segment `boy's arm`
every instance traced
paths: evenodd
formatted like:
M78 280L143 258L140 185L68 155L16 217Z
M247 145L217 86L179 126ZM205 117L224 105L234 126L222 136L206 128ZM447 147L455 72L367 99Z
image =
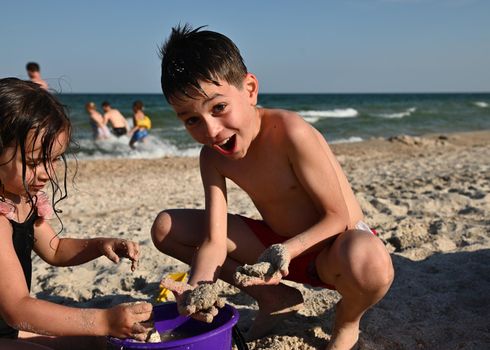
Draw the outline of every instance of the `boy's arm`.
M211 160L212 159L211 150L203 146L200 157L200 170L204 188L205 196L206 218L204 230L203 241L194 257L189 284L194 286L200 281L215 281L219 275L219 270L226 258L227 252L227 213L226 184L225 179L216 168Z
M304 189L308 193L321 217L318 222L303 232L293 237L284 243L292 259L306 250L328 238L346 230L349 224L349 216L347 207L333 163L333 154L329 155L328 147L323 137L312 127L302 120L297 120L286 127L289 136L287 150L291 165L293 170Z
M139 245L133 242L115 238L106 238L102 237L89 239L60 238L55 233L47 221L41 219L36 222L34 251L46 262L54 266L70 266L79 265L95 259L103 255L107 256L111 260L115 262L119 262L119 256L123 257L127 257L135 262L139 257Z

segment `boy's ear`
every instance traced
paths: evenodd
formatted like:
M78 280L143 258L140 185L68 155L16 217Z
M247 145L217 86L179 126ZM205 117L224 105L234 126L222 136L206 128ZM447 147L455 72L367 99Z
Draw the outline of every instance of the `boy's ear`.
M255 106L257 105L258 95L259 86L258 79L251 73L247 73L247 74L244 80L244 88L247 92L250 100L251 105Z

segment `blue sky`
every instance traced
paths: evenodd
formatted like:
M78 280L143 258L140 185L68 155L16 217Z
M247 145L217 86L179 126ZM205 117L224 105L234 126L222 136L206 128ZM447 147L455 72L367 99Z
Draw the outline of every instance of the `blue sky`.
M40 62L43 76L54 90L65 92L159 93L160 65L157 50L177 23L189 23L195 26L208 25L208 29L221 32L233 39L240 49L249 70L258 76L262 92L445 92L490 91L490 1L486 0L305 0L189 1L65 0L2 0L0 4L0 77L13 76L26 79L25 64L28 60Z

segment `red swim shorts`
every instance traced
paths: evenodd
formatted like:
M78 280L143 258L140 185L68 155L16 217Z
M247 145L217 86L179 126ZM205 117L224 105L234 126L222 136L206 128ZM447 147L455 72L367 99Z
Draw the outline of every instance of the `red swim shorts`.
M315 262L316 258L320 251L315 251L317 252L308 253L295 258L290 262L289 269L289 273L286 279L296 282L310 285L314 287L321 287L336 290L335 286L324 283L319 277L316 269ZM256 220L245 217L241 217L248 226L254 233L264 246L268 247L274 244L286 241L290 237L281 236L277 234L262 220ZM376 231L372 230L370 231L376 235Z

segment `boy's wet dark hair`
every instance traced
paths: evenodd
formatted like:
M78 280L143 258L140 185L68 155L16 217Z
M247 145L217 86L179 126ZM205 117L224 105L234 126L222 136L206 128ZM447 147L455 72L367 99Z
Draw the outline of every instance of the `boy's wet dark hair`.
M41 160L46 170L51 166L51 154L56 141L61 132L66 132L68 140L71 140L71 123L66 114L64 107L52 94L41 88L38 84L13 78L0 79L0 154L4 152L7 147L15 147L14 158L20 149L22 162L22 173L24 188L28 194L28 186L26 181L27 155L35 149L27 149L28 137L32 136L32 145L41 140ZM65 156L61 155L64 166L64 176L63 180L64 190L60 186L56 173L50 178L53 195L53 207L58 202L66 197L66 182L67 170ZM29 196L32 204L35 200ZM2 185L0 181L0 190Z
M239 89L248 71L238 48L228 37L216 32L204 30L200 27L193 29L189 24L172 28L172 32L160 50L162 72L161 83L163 93L167 101L182 94L190 98L196 93L205 94L198 82L202 81L220 85L218 81L223 80Z
M103 101L101 104L102 107L110 107L111 106L109 102L107 101Z
M26 65L26 70L30 72L38 72L40 71L40 67L38 63L34 62L28 62Z

